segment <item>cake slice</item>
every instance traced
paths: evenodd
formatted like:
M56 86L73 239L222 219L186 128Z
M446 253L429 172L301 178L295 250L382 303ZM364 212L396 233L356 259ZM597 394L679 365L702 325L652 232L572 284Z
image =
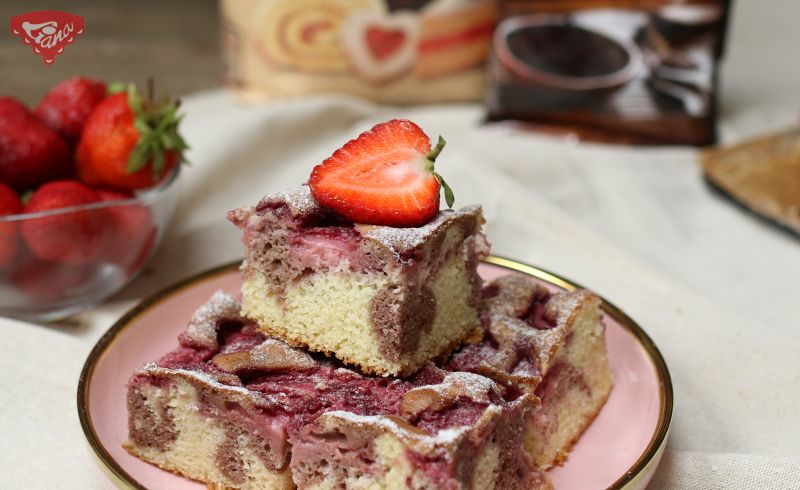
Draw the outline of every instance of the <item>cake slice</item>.
M284 369L304 370L313 365L309 356L286 349L279 343L265 344L252 327L248 330L239 314L240 304L229 295L217 291L207 304L198 309L179 340L180 346L160 359L137 370L129 381L127 399L129 437L124 446L131 454L171 472L206 483L211 489L294 489L289 466L290 451L286 433L287 417L272 413L278 400L268 395L248 390L238 376L218 367L215 363L242 350L261 359L260 369L266 372Z
M473 373L449 372L427 365L410 383L410 388L402 394L393 410L378 414L361 414L359 410L335 410L323 413L312 423L293 437L292 469L295 481L300 488L383 489L493 489L514 490L551 488L543 473L533 470L522 446L522 429L527 409L533 406L534 398L526 394L511 402L503 397L504 389L489 379Z
M482 342L468 346L456 353L446 365L448 369L475 372L489 377L511 389L534 394L541 399L541 407L528 414L524 437L526 450L539 468L546 469L565 461L571 448L598 414L610 394L612 383L607 357L599 296L583 290L553 294L530 278L518 275L508 275L495 280L484 288L482 314L485 336Z
M409 228L356 224L345 220L316 201L306 185L269 195L254 207L244 207L229 212L229 219L242 229L246 256L242 266L243 314L257 322L264 333L293 345L334 356L369 373L402 376L412 374L433 358L445 355L481 330L478 312L482 281L477 272L478 262L488 254L488 244L481 230L483 219L480 207L472 206L457 210L443 210L424 226Z
M180 347L135 372L128 385L129 440L124 445L131 453L162 468L204 482L212 488L229 489L332 488L416 489L528 489L551 488L545 476L533 467L522 446L523 420L537 402L532 394L511 394L506 388L476 373L450 373L428 365L408 381L365 375L345 368L338 361L315 357L261 334L252 323L240 317L235 299L221 292L197 312L180 339Z

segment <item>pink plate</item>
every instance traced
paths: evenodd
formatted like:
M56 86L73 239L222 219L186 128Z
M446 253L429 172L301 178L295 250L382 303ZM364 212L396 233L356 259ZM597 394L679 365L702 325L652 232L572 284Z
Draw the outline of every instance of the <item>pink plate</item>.
M156 359L177 345L177 337L196 308L202 304L219 288L236 294L241 284L236 263L207 272L155 294L125 315L100 339L85 363L78 386L78 412L84 432L107 477L108 487L163 489L203 489L203 485L168 473L130 456L120 445L127 438L126 394L125 385L131 373L146 362ZM655 345L638 325L615 306L604 301L606 336L614 387L608 401L598 416L575 446L565 464L549 472L556 490L608 488L642 489L647 485L660 459L666 440L672 413L672 386L667 368ZM552 289L576 289L576 284L537 268L506 259L492 257L479 267L481 275L488 280L509 273L529 274Z

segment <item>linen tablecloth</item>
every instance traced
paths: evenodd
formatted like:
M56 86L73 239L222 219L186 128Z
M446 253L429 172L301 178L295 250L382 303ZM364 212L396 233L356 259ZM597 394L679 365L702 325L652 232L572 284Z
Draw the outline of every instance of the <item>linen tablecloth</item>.
M147 294L197 272L242 256L239 234L225 219L226 210L258 200L264 193L305 181L312 167L356 133L390 117L408 117L419 123L432 137L442 133L449 142L437 165L455 191L457 205L483 203L494 252L547 268L592 288L628 312L653 338L669 364L675 390L673 427L663 461L650 487L655 488L800 488L800 277L800 241L756 221L708 192L702 183L694 149L646 148L587 145L481 125L482 110L477 105L406 108L381 107L346 97L328 97L249 108L238 106L225 91L217 91L189 97L184 104L186 137L192 147L182 180L181 199L175 218L159 251L139 279L109 301L62 324L42 327L0 318L0 391L0 433L6 446L0 459L0 488L102 488L102 481L83 438L74 404L79 369L95 341L123 312ZM731 81L722 124L724 140L731 141L794 122L793 100L779 100L794 93L792 87L751 72L763 58L755 32L744 25L732 44ZM743 11L766 16L745 1ZM763 80L763 86L746 86L742 80Z

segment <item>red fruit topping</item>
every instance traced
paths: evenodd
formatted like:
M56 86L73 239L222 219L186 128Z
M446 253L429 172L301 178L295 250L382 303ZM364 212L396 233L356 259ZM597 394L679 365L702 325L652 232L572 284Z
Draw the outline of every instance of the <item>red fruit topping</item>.
M154 186L164 179L182 158L182 154L187 146L178 132L180 118L177 114L178 103L155 103L151 97L144 101L134 88L130 87L126 93L119 93L108 97L94 109L85 123L76 154L76 164L80 179L89 184L125 189L140 189Z
M19 233L19 222L15 221L3 222L1 217L22 213L23 206L19 197L14 190L0 182L0 269L11 263L17 255L20 246Z
M412 121L395 119L375 126L347 143L330 157L313 169L309 182L312 194L319 203L332 209L349 220L359 223L403 227L421 226L434 217L439 210L439 189L444 188L447 205L452 206L453 198L452 193L439 174L434 171L434 161L445 145L442 137L432 152L429 137Z
M110 214L107 209L81 210L26 220L21 224L22 234L29 248L35 256L41 259L59 263L82 264L89 262L101 256L108 244L111 230L109 226ZM100 197L93 191L79 182L66 180L47 183L39 188L33 195L23 210L27 213L31 213L90 204L100 201Z
M149 255L156 229L149 210L140 204L128 204L107 208L110 214L114 232L108 248L103 256L104 260L120 265L127 270L141 261L140 257ZM132 193L101 189L96 191L102 201L121 201L134 198Z
M47 181L68 176L72 170L72 166L69 147L60 136L33 116L22 103L12 97L0 97L0 181L20 192L33 188Z
M92 110L106 97L107 89L105 82L80 77L76 77L64 81L54 86L40 102L35 109L34 115L46 125L61 135L68 142L74 145L78 141L84 124Z

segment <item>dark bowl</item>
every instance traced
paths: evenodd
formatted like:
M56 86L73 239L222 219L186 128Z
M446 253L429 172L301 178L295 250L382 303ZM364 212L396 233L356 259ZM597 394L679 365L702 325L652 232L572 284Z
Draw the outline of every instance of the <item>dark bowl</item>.
M502 67L512 76L515 84L532 93L540 92L550 98L550 102L561 100L567 102L585 99L590 101L611 94L635 77L641 65L641 53L633 43L614 39L604 34L570 23L563 17L529 15L509 18L499 24L495 33L494 48L497 59Z
M718 5L666 5L655 11L650 17L652 23L655 28L672 47L679 47L691 42L698 38L712 33L717 30L722 19L722 6Z

